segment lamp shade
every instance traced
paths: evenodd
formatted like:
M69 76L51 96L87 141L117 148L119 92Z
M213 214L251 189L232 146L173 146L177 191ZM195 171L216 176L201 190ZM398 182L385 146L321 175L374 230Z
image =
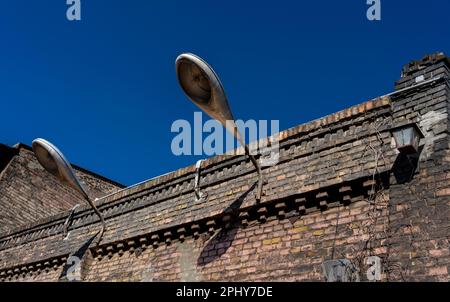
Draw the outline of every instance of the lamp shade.
M414 123L415 124L410 124L394 129L392 132L398 151L405 154L411 154L418 153L419 149L420 139L424 137L423 133L418 126Z
M201 58L196 55L189 53L183 53L176 60L176 71L179 84L186 95L192 102L214 119L218 121L229 131L234 134L243 145L245 145L238 131L223 87L219 78L211 66Z
M53 175L58 179L64 183L70 186L83 195L84 198L89 199L88 195L82 186L75 174L70 164L66 159L60 150L55 146L49 142L40 138L33 141L32 146L34 152L38 161L44 168L46 170Z

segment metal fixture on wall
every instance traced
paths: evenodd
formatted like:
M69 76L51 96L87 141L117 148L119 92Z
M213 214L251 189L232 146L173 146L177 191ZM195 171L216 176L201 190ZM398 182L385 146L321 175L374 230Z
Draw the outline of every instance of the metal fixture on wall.
M201 165L203 161L204 160L198 160L196 164L196 173L194 182L194 190L196 197L196 201L205 201L208 195L206 192L202 192L200 188Z
M412 123L410 124L404 125L396 128L392 130L392 134L396 144L398 151L403 154L415 154L419 153L419 144L421 139L424 138L424 134L416 123Z
M239 132L234 119L223 87L219 78L210 65L198 56L188 53L180 55L176 60L176 72L179 83L184 92L190 100L211 117L218 121L237 138L241 145L244 147L245 153L250 159L257 171L258 175L258 185L256 195L256 199L260 201L262 194L263 179L262 172L260 165L254 156L250 154L249 149Z
M76 204L71 210L64 224L63 232L64 240L67 240L69 237L70 233L68 230L70 224L72 220L75 213L75 211L80 205L81 204Z
M50 173L63 183L74 189L82 195L84 199L88 202L100 219L102 224L102 228L100 232L99 241L102 237L105 230L105 222L101 212L97 208L81 184L69 162L66 159L59 149L49 142L43 139L37 139L33 141L32 146L34 152L40 164Z

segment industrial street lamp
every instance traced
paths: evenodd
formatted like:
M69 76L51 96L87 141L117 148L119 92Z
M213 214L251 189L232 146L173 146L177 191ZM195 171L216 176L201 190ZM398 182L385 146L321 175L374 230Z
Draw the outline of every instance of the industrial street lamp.
M40 164L50 173L63 183L71 187L81 194L86 201L88 202L100 219L102 224L102 228L100 233L99 240L101 239L105 230L105 222L103 217L81 184L69 162L66 159L59 149L49 142L43 139L37 139L33 141L32 146L34 152Z
M261 198L263 181L262 172L260 165L254 156L250 154L249 149L239 132L234 119L227 100L224 89L217 75L209 64L199 57L193 54L187 53L180 55L176 60L176 71L178 80L181 87L189 99L201 109L206 112L209 116L218 121L239 140L240 144L244 147L245 153L250 159L257 171L259 177L256 198L259 202Z

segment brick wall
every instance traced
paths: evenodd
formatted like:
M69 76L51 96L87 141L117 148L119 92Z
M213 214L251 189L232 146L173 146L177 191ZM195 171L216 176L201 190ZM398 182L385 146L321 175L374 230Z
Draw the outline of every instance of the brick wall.
M264 195L260 203L254 199L256 174L248 160L241 156L217 156L204 162L201 174L201 189L209 194L206 200L196 202L194 191L195 166L191 166L117 193L97 202L107 222L107 230L100 243L95 237L99 227L98 219L88 207L78 208L70 225L70 236L63 241L62 229L68 213L54 216L23 229L0 236L0 279L6 281L66 281L75 259L81 259L81 270L76 275L79 279L89 281L159 281L250 280L325 281L321 263L334 259L348 259L362 281L366 279L367 256L381 257L383 281L449 281L449 188L450 169L448 108L449 104L449 61L444 55L435 55L405 66L402 77L396 84L396 92L280 133L280 163L263 170L265 178ZM420 157L406 157L398 152L392 138L392 128L412 122L419 124L426 136L422 139Z
M442 53L424 57L422 62L412 62L404 67L404 77L396 83L396 88L401 89L413 85L418 81L428 80L438 77L442 77L446 80L439 81L430 88L411 91L394 100L393 117L400 122L406 119L417 122L425 133L421 155L417 162L418 169L412 173L407 161L399 156L391 174L390 200L389 207L391 213L389 217L391 230L387 245L389 249L389 260L403 270L393 267L393 273L396 279L418 281L426 280L431 281L449 281L450 259L449 255L450 215L449 189L450 185L449 128L449 61Z
M76 204L85 204L84 200L80 199L79 195L71 189L59 183L60 182L41 167L30 148L20 144L15 147L2 146L0 156L3 160L3 168L0 172L0 234L13 229L65 211L71 208ZM89 194L95 198L99 198L109 193L119 190L122 186L106 179L80 168L76 168L76 173L88 190Z

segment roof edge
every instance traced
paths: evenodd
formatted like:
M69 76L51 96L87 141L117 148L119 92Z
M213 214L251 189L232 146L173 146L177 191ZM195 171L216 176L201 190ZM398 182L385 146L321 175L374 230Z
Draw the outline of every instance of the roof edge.
M122 189L126 188L126 186L118 182L99 174L75 164L71 163L70 163L72 167L76 170L90 175L101 180L109 183L118 187ZM23 149L33 152L32 147L26 144L20 142L15 144L12 148L14 148L18 150Z

